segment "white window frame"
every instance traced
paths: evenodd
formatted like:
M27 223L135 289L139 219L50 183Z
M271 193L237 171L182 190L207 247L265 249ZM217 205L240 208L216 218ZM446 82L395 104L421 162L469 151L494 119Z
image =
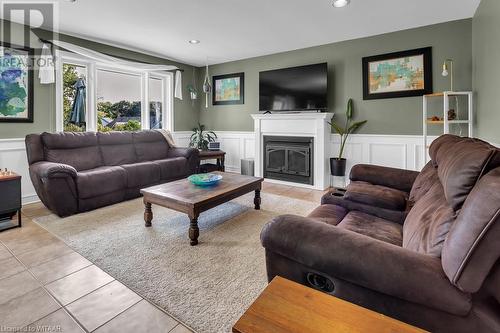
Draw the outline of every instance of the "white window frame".
M173 92L174 88L173 81L175 75L171 72L148 72L140 71L132 67L128 68L121 66L114 66L97 62L70 52L56 50L55 54L56 78L56 131L61 132L64 130L63 97L63 64L69 63L79 66L83 66L87 68L87 102L86 125L86 131L97 131L97 71L102 70L125 74L140 76L141 80L141 129L150 129L149 90L149 78L162 79L162 128L166 129L173 132L174 126L174 96Z

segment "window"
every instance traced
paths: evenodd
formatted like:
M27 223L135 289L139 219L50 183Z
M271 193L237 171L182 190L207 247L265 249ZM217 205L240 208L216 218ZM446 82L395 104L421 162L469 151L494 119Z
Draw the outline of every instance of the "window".
M163 79L154 77L149 77L149 88L150 126L151 129L157 129L162 128L163 124L163 112L164 90L165 90L164 85Z
M113 130L115 131L136 130L141 130L141 118L142 114L141 101L141 75L133 74L97 69L97 121L98 131L106 132Z
M96 62L65 51L56 51L56 96L57 100L56 131L115 131L165 128L173 131L173 73L167 72L150 73L139 71L133 68L114 67L107 64L101 64ZM85 120L75 123L72 119L76 93L75 84L80 78L85 84L85 112L81 114Z
M86 118L76 122L74 118L72 120L73 112L73 107L76 95L76 85L78 80L80 79L86 82L87 74L87 67L75 64L65 63L63 66L63 119L64 131L81 132L86 130ZM87 104L87 100L85 97L85 104Z

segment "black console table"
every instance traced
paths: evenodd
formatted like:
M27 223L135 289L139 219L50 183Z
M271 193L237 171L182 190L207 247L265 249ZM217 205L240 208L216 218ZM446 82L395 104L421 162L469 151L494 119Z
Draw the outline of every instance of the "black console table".
M0 204L0 231L2 231L14 228L21 227L22 224L21 219L21 176L18 175L12 172L0 172L0 191L1 195ZM17 225L12 219L17 214Z

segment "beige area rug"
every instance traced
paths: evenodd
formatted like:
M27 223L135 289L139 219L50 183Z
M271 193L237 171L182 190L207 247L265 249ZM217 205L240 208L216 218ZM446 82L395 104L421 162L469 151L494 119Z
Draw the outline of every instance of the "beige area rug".
M253 210L253 194L249 194L201 214L199 221L200 233L199 246L191 247L187 236L189 221L186 215L153 205L153 228L144 228L142 198L61 219L54 215L36 219L37 223L59 237L71 247L111 275L160 307L198 332L230 332L232 326L267 285L264 252L259 239L262 227L275 216L282 214L306 215L317 205L309 202L266 193L262 193L262 206L260 211Z

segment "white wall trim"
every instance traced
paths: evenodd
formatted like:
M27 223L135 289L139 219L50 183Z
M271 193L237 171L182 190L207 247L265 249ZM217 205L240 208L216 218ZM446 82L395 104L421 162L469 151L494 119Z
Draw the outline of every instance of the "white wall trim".
M371 134L352 134L346 145L345 156L348 160L347 167L347 173L353 165L358 163L375 164L399 168L403 168L413 170L419 170L424 166L423 145L423 137L420 135L393 135ZM240 172L240 160L243 158L255 158L255 149L248 148L255 144L255 136L253 131L215 131L221 143L221 148L227 152L226 165L228 171ZM339 148L339 136L335 134L331 134L327 141L328 151L327 158L336 156ZM191 133L190 131L179 131L174 133L175 140L179 146L188 146ZM240 146L240 150L234 149L228 150L226 147L228 144L232 147ZM238 145L232 140L240 140ZM430 137L431 141L437 137Z

